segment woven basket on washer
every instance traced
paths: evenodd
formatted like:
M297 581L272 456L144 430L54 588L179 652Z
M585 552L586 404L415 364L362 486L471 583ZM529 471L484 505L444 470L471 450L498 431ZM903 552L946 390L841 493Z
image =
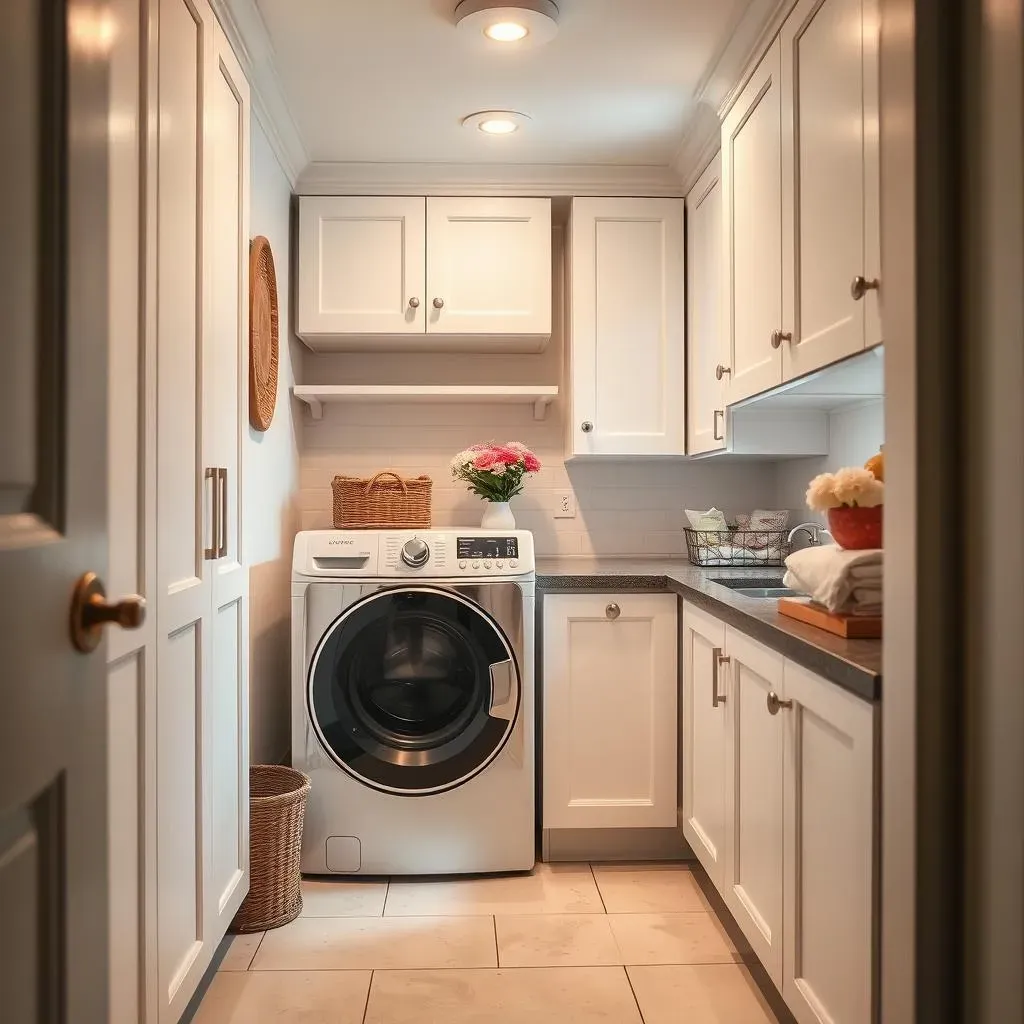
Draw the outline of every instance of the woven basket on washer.
M389 469L369 478L335 476L332 481L333 497L333 521L335 529L425 529L431 527L431 499L432 481L430 477L404 478Z
M250 767L250 888L232 923L232 931L253 932L279 927L295 919L302 910L300 859L306 801L310 788L310 777L292 768L272 765L255 765Z

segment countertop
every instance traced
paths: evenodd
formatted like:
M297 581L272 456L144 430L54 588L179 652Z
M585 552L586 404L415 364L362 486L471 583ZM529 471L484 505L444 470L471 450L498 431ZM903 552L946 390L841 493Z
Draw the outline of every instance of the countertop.
M879 700L881 695L882 640L848 640L779 614L776 600L748 598L709 581L713 578L782 578L783 570L777 567L732 569L695 567L683 559L594 558L566 558L537 559L537 584L542 593L624 589L656 590L676 593L812 671L865 700Z

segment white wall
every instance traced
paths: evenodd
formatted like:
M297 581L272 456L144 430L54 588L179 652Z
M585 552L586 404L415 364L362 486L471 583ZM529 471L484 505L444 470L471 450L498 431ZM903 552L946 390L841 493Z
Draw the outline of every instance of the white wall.
M816 475L851 466L861 466L866 460L879 451L884 439L884 399L874 399L833 413L829 418L829 454L824 456L786 460L777 464L777 487L775 500L778 508L793 509L793 523L824 518L806 509L805 498L808 483Z
M250 427L245 447L244 501L245 519L245 559L250 568L250 728L251 759L255 763L277 762L286 755L289 729L290 573L292 545L297 526L296 498L298 485L301 420L294 407L291 391L303 349L292 334L289 310L291 287L290 212L291 190L255 114L251 123L251 196L250 229L253 236L265 235L272 245L278 286L280 335L278 399L270 429L262 433Z

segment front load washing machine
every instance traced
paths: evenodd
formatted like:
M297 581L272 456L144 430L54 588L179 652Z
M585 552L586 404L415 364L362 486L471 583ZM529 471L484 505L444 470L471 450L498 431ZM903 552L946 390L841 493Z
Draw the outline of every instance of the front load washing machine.
M292 590L292 762L312 779L305 820L301 870L314 874L441 874L530 870L535 860L534 658L535 616L535 567L532 534L521 530L498 534L477 529L419 531L315 531L298 533L294 546Z

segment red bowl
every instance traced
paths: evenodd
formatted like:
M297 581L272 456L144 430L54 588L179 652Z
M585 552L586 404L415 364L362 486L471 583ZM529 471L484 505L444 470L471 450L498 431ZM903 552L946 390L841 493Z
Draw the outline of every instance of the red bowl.
M883 545L883 505L871 507L839 507L828 510L829 529L838 545L847 550L880 549Z

